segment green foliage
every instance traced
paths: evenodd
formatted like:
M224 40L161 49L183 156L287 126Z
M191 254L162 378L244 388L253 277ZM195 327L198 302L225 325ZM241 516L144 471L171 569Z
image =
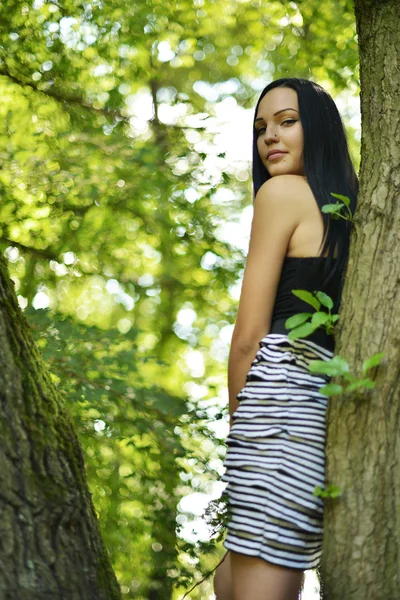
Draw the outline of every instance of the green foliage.
M298 313L288 318L285 322L285 324L286 328L290 329L291 328L295 328L301 325L311 317L312 317L312 313ZM295 291L298 292L298 290Z
M384 355L384 353L380 352L381 353L376 353L367 359L365 359L362 365L362 373L365 374L369 369L379 365L381 360Z
M334 355L329 361L320 361L316 360L310 362L309 369L311 373L322 374L328 375L329 377L340 376L346 382L350 382L346 386L339 384L330 383L324 386L320 389L321 393L330 396L349 393L362 388L373 389L375 386L375 381L368 377L359 378L351 373L348 361L338 355ZM362 368L362 374L365 375L366 371L371 368L379 365L384 353L380 352L373 355L364 361Z
M298 297L303 301L311 305L317 311L313 313L298 313L288 318L285 322L285 327L292 330L288 334L289 339L293 340L306 337L316 330L322 327L326 329L327 333L332 333L334 325L338 318L338 315L332 315L331 310L334 304L331 298L323 292L319 291L291 290L294 295ZM328 312L319 310L322 306L328 308Z
M285 327L290 330L287 337L293 340L307 337L314 331L323 327L329 335L333 332L335 323L339 320L339 315L332 315L331 310L334 305L333 301L328 295L321 291L292 290L292 293L315 308L317 312L311 313L298 313L285 320ZM314 360L310 362L309 367L310 373L327 375L329 377L340 376L345 381L350 383L346 386L336 383L328 383L320 389L321 393L328 396L349 393L362 388L373 389L375 385L374 381L367 377L360 378L350 373L350 368L347 360L335 354L330 360ZM362 367L362 375L365 375L368 369L379 365L384 353L376 353L364 361ZM328 312L319 310L321 305L327 308Z
M321 303L314 297L313 293L306 290L292 290L292 293L303 301L308 303L312 306L317 310L319 310ZM305 313L301 313L299 314L303 314Z
M319 486L316 486L314 490L313 495L323 498L329 498L334 499L342 495L343 491L343 490L336 485L334 484L328 484L324 489Z
M100 524L117 573L123 582L123 572L133 572L138 585L152 576L152 563L143 557L153 554L155 543L163 546L163 561L172 568L176 560L174 550L174 527L155 535L164 518L174 518L177 500L174 491L178 478L176 458L191 456L190 450L183 447L180 437L174 431L185 408L183 399L167 393L160 387L143 378L141 366L145 366L148 373L158 371L160 360L149 353L140 353L136 339L139 331L132 329L123 339L118 331L110 329L104 330L75 323L73 319L44 310L28 308L25 313L29 319L37 344L49 366L55 384L64 398L84 450L86 470L95 506L100 517Z
M337 219L342 218L346 220L353 221L353 215L349 207L350 201L349 197L339 194L331 193L332 196L342 200L342 203L328 204L322 206L321 210L325 213L329 213L332 219ZM342 215L340 211L345 207L346 208L349 216Z

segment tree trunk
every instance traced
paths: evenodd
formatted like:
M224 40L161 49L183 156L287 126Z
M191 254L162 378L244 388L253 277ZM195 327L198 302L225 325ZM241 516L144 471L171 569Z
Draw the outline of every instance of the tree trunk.
M360 59L362 130L360 193L352 236L349 260L343 294L335 353L347 359L352 373L361 376L362 361L376 352L385 352L381 364L367 373L375 382L374 390L360 389L360 393L330 398L327 416L327 483L337 484L343 491L339 498L326 500L323 554L321 563L322 595L323 600L398 600L400 593L400 383L399 371L400 337L400 251L399 232L400 202L400 33L398 0L355 0Z
M0 600L112 600L120 598L120 591L99 531L97 519L87 484L82 452L70 418L65 410L40 353L33 341L28 322L20 309L3 257L0 256L0 534Z

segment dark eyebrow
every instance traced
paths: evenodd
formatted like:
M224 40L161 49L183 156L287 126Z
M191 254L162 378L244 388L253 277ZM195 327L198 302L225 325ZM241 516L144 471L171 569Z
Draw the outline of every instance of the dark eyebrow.
M286 111L287 110L292 110L298 112L300 112L295 109L291 108L285 108L280 110L273 114L275 115L272 116L275 116L282 112ZM263 120L263 118L259 117L261 118L257 118L256 117L255 122L261 120Z

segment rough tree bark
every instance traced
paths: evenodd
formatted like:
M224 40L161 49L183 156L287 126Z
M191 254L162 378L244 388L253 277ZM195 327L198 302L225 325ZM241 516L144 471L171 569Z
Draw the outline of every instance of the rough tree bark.
M400 596L400 355L400 129L400 29L398 0L355 0L360 59L362 131L360 182L360 194L352 236L349 261L345 280L335 353L347 359L352 372L361 375L362 361L376 352L385 352L381 364L367 374L376 381L375 388L347 396L338 396L330 399L327 417L327 482L337 484L343 491L342 497L326 501L323 553L321 567L323 600L398 600Z
M33 341L29 325L20 308L3 257L0 256L0 534L0 600L113 600L122 597L100 534L98 523L87 484L82 452L71 421L64 408L39 351Z

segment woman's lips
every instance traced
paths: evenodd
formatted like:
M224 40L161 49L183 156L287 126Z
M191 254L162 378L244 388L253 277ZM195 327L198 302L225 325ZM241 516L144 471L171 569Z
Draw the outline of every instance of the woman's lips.
M267 160L270 161L277 159L286 154L286 152L275 152L271 154L267 157Z

